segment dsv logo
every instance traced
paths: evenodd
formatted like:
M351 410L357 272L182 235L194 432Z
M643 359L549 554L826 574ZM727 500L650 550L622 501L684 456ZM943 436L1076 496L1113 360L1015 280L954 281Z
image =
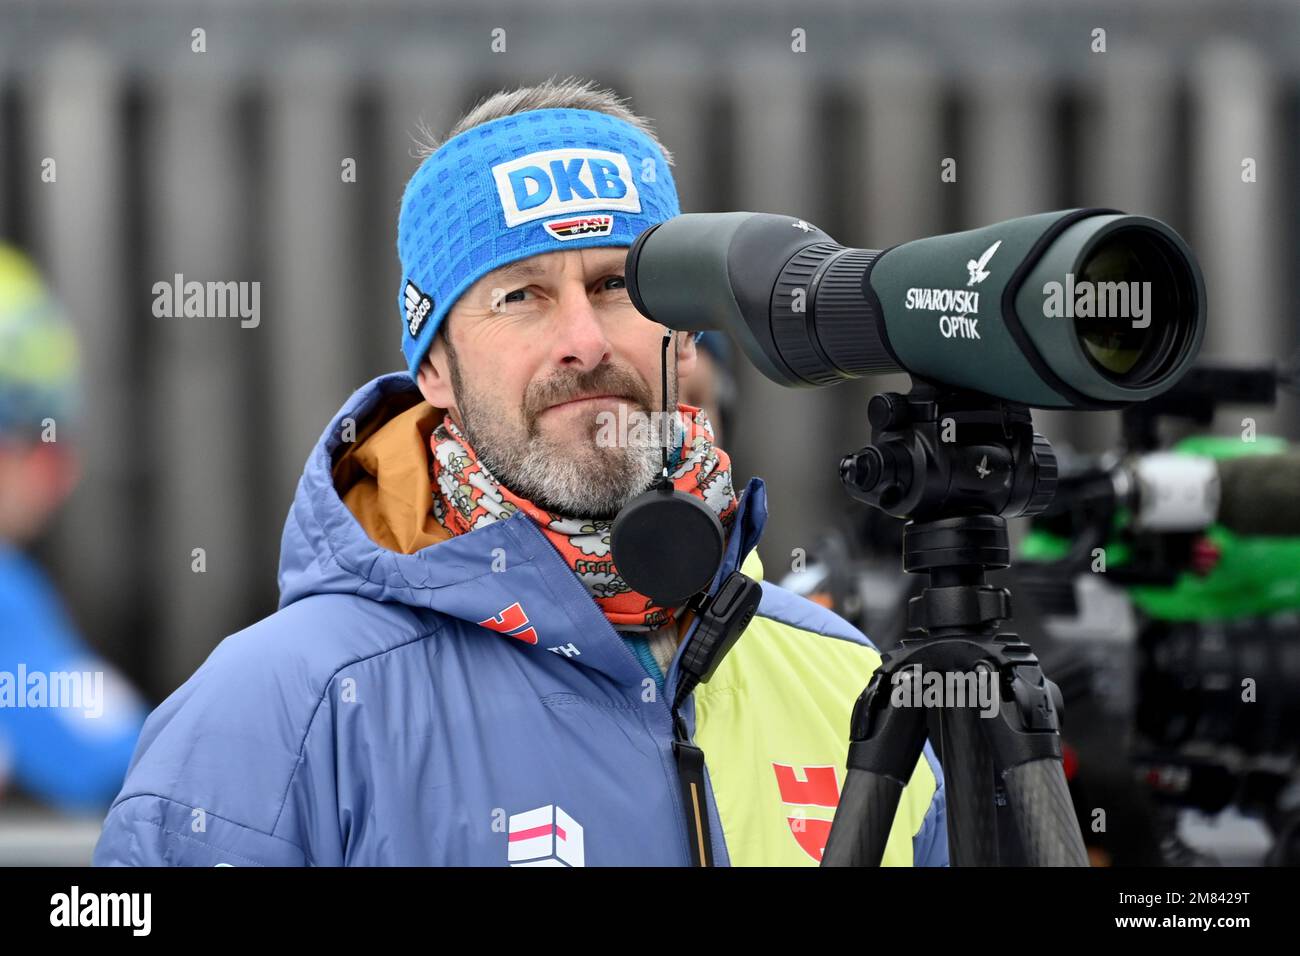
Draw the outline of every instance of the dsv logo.
M492 617L479 621L478 625L493 631L515 638L528 644L538 644L538 635L519 602L515 602Z
M835 766L811 766L797 767L773 762L773 766L781 799L793 813L787 813L787 823L796 842L813 859L820 864L831 827L832 820L806 816L809 808L817 812L829 811L832 817L840 795Z

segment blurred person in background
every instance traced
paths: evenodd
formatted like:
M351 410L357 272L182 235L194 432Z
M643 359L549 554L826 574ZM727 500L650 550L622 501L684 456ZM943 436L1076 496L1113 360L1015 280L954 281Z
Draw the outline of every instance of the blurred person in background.
M701 335L698 342L696 366L694 373L681 381L679 398L682 403L703 409L713 426L714 440L720 444L725 441L734 425L736 390L732 345L725 333L708 330Z
M31 261L16 248L0 243L0 808L16 791L63 811L88 812L106 807L120 786L146 713L143 700L78 634L49 578L24 549L32 546L78 482L79 462L70 442L76 405L78 369L74 333Z

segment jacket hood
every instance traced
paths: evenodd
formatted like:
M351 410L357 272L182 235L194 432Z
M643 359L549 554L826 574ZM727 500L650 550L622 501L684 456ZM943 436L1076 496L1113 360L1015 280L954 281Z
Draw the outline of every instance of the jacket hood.
M436 592L473 574L486 542L473 535L451 536L429 514L428 438L445 413L427 404L408 375L395 373L378 377L355 391L335 415L309 455L284 529L279 570L280 608L313 594L351 593L382 601L439 609ZM507 539L498 543L516 549L521 545L508 533L482 537Z
M526 596L533 597L534 612L548 606L567 616L570 624L592 628L593 616L608 625L595 602L531 518L522 512L459 536L449 535L430 514L429 437L445 412L428 405L409 376L401 372L382 375L356 390L332 419L308 458L284 529L278 578L281 608L314 594L343 593L444 613L479 625ZM744 491L723 567L713 585L750 555L747 574L762 576L756 553L750 554L759 539L766 512L762 481L755 477Z

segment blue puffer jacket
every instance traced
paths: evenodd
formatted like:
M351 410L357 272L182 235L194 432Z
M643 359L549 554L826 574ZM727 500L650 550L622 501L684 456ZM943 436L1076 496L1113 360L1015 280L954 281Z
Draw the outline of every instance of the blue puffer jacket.
M458 536L403 553L393 530L378 527L376 513L409 513L424 527L429 500L395 501L390 476L427 481L428 434L441 413L426 404L405 374L382 376L357 391L331 421L306 466L283 534L280 607L274 614L223 641L200 668L150 716L94 855L99 865L688 865L691 860L667 706L678 680L675 658L662 693L537 526L523 513ZM816 865L843 781L849 713L880 657L862 634L824 608L764 581L760 611L707 685L697 688L683 709L687 728L705 754L707 813L716 863ZM890 865L947 865L942 773L928 743L900 800L884 861ZM745 489L715 589L736 566L761 577L755 549L766 517L764 483L754 478ZM341 467L343 458L382 447L376 496L364 507L352 485L361 469Z
M96 655L75 628L47 575L29 556L0 541L0 793L8 778L29 795L69 813L102 812L120 787L148 709L145 701L107 661Z

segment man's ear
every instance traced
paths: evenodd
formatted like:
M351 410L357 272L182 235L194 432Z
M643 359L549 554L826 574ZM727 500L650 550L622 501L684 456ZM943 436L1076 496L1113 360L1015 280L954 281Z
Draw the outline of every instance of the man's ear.
M448 409L454 407L455 397L450 372L444 333L441 329L418 371L417 382L420 391L427 402L435 408Z
M694 332L677 332L674 337L676 344L677 376L679 380L689 377L696 369L698 353Z

